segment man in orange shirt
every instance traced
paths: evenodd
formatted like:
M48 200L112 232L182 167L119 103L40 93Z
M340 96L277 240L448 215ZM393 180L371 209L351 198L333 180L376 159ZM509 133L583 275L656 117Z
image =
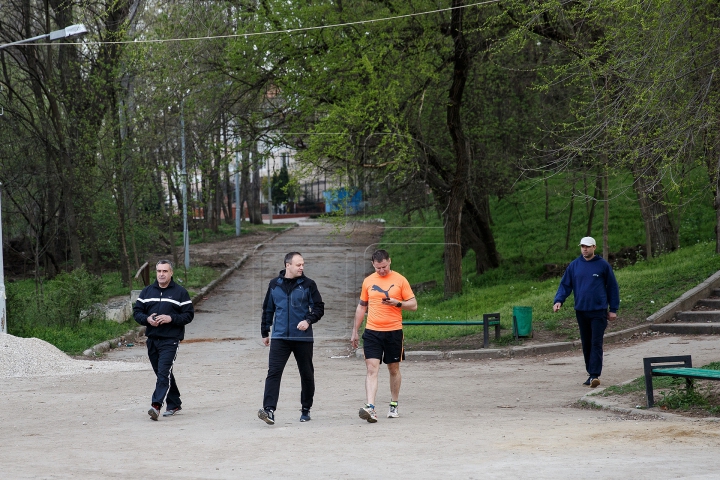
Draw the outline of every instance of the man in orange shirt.
M352 348L358 348L358 331L367 312L367 320L366 327L362 337L367 371L365 386L367 399L367 404L359 410L359 417L371 423L378 422L374 404L378 386L378 374L381 361L387 364L390 377L391 400L388 418L398 418L398 400L401 383L400 363L404 358L402 322L402 310L417 310L417 302L408 282L402 275L390 269L391 261L388 251L378 250L373 253L371 262L376 272L364 280L361 293L354 320L354 327L351 337Z

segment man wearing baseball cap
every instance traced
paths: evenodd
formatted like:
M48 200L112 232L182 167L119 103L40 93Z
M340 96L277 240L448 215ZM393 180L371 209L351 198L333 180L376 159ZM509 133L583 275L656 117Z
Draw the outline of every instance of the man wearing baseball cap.
M581 256L570 263L563 276L554 300L553 311L558 312L567 298L574 291L574 303L586 369L589 377L583 384L594 388L600 385L603 357L603 337L608 321L614 320L619 306L619 288L610 264L601 257L595 255L596 243L593 237L583 237L580 242Z

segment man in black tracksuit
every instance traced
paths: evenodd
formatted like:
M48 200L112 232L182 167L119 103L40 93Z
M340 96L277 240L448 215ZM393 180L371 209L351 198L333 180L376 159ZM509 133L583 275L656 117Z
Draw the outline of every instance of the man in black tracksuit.
M262 309L261 334L264 345L270 346L268 371L265 387L263 408L258 411L258 417L270 425L274 424L274 412L277 406L282 374L291 353L293 353L298 366L301 379L301 422L309 421L315 388L312 358L313 352L313 341L312 324L320 320L324 313L324 304L315 282L303 275L304 259L298 252L290 252L285 257L285 269L281 271L278 277L270 281ZM272 325L272 337L268 336Z
M172 280L173 271L171 261L161 259L156 266L157 281L144 288L134 306L134 318L141 325L146 326L146 331L148 355L157 378L155 390L152 396L151 407L148 412L152 420L157 420L163 403L167 398L167 408L162 416L171 416L181 410L180 393L176 384L172 371L180 341L184 339L185 326L194 319L194 308L188 292Z

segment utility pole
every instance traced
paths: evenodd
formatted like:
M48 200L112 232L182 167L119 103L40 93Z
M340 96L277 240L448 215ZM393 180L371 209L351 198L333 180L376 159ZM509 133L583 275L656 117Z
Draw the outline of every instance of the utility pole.
M235 200L236 210L235 214L236 232L236 236L241 236L241 229L242 211L243 207L241 203L240 190L240 152L238 146L238 141L236 136L235 143L236 153L235 176Z
M272 179L270 159L273 157L269 157L268 160L268 202L269 220L269 224L272 225L273 223L272 200Z
M181 113L180 117L181 123L181 145L182 167L181 175L183 208L183 231L184 253L184 266L186 270L190 268L189 243L189 237L187 215L187 181L186 158L185 136L184 121L184 96L181 100Z

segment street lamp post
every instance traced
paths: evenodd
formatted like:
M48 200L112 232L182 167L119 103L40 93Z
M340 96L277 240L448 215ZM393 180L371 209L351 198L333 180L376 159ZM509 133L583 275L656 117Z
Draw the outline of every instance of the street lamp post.
M236 230L236 236L241 236L241 227L242 213L243 206L241 205L240 190L240 150L239 152L237 137L235 143L236 152L235 173L235 200L236 210L235 214Z
M77 24L45 34L0 45L0 50L9 47L35 42L41 40L46 40L53 41L65 38L80 36L88 32L86 28L83 24ZM2 205L1 207L2 184L0 184L0 333L7 333L6 302L6 290L4 280L3 245L2 238Z
M182 187L183 211L183 233L184 255L184 264L185 270L190 269L190 256L189 247L190 243L189 238L187 211L187 177L186 162L185 139L184 116L184 96L181 100L181 113L180 117L181 123L181 145L182 167L181 175Z

